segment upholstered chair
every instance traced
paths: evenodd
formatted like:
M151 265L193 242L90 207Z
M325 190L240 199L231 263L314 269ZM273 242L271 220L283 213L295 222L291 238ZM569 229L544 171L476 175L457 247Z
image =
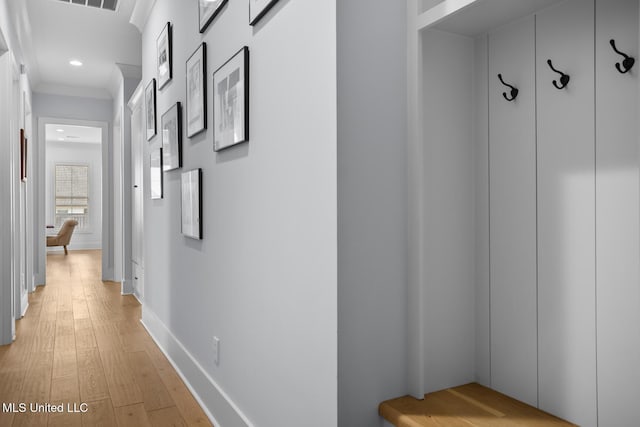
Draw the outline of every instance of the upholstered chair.
M56 246L63 246L64 248L65 255L68 255L67 245L69 245L73 232L78 223L76 220L69 219L65 221L56 236L47 236L47 247Z

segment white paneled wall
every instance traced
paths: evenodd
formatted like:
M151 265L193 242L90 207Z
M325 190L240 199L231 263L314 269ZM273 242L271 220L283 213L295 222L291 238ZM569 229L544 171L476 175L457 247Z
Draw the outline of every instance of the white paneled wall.
M536 228L536 148L535 99L535 24L533 16L500 29L489 36L489 101L490 231L491 311L491 382L495 389L532 405L537 405L537 379ZM519 89L515 99L508 101L503 94L512 99L511 90L499 81L498 74L508 83Z
M420 135L425 155L421 171L423 182L416 186L424 196L424 219L411 224L418 231L423 224L425 254L422 313L424 334L425 392L460 383L470 374L458 354L464 347L459 340L475 339L475 379L508 395L583 426L624 426L637 424L637 403L640 399L640 240L640 184L638 136L638 64L625 74L614 67L625 58L613 50L609 40L614 39L619 50L638 59L638 0L569 0L550 2L496 0L489 2L470 2L468 7L451 0L416 17L418 36L421 102L424 120L409 135ZM467 241L474 249L475 273L469 288L465 277L469 252L455 245ZM463 213L465 197L473 200L474 230L469 230ZM465 308L474 303L475 324L469 333ZM559 73L552 70L548 63L571 77L564 88ZM497 76L518 89L517 97L512 101L510 90ZM476 181L467 188L465 180ZM414 312L409 319L421 319ZM465 173L471 163L473 173Z

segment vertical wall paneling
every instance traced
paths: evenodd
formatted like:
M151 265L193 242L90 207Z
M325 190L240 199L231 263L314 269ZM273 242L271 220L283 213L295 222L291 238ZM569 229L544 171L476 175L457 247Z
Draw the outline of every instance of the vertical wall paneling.
M537 14L536 41L538 159L538 251L539 408L585 427L597 425L596 374L595 246L594 69L594 0L568 0ZM550 58L555 67L570 75L570 81L566 89L558 89L552 85L552 80L558 80L559 75L553 72L546 63Z
M491 343L491 384L494 389L534 406L537 405L537 337L536 264L536 149L535 98L535 18L531 16L510 24L489 35L489 118L490 207ZM510 89L502 84L497 76L500 72L505 82L519 88L518 96L510 102L503 97L504 92L511 99Z
M425 382L427 393L474 380L475 320L474 308L475 302L474 276L475 272L474 244L473 153L473 78L474 42L472 38L440 31L425 31L423 37L423 68L425 77L423 123L424 135L424 243L425 255L423 260L425 276L424 290Z
M595 39L596 95L596 252L598 399L599 426L620 426L637 424L638 412L637 405L640 400L640 330L640 285L639 208L639 185L637 131L638 109L638 63L626 74L620 73L614 66L624 58L613 51L609 41L614 38L617 49L638 59L638 2L634 0L601 0L596 2L596 35Z

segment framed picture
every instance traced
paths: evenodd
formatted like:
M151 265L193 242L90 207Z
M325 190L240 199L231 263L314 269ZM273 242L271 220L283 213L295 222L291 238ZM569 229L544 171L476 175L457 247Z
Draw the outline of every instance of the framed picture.
M156 111L156 80L154 77L146 87L145 92L146 118L146 137L148 141L152 139L157 134Z
M26 182L27 178L27 142L28 142L26 138L24 129L20 129L20 177L21 181Z
M249 21L252 26L256 24L277 2L279 0L249 0L249 11L250 17Z
M181 179L182 197L182 224L181 231L184 236L196 239L202 239L202 231L201 214L202 210L201 199L201 193L202 174L201 169L197 169L182 173Z
M213 76L214 96L214 150L217 151L242 142L249 141L249 48L245 46L215 72Z
M171 24L168 22L160 34L157 39L157 68L158 88L161 89L172 79L172 45Z
M198 0L199 4L199 23L200 33L203 33L209 25L218 14L221 10L224 5L226 4L227 0Z
M187 90L186 97L187 136L191 137L201 132L206 129L206 43L203 42L186 62L186 86Z
M151 151L150 156L150 179L151 199L163 199L163 184L162 161L162 148L158 148Z
M182 145L181 104L178 102L163 114L161 120L162 124L161 128L162 132L162 166L164 171L176 169L182 166Z

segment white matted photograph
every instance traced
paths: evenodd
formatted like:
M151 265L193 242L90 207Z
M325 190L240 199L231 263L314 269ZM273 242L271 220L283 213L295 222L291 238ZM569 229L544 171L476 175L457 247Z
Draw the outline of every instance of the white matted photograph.
M157 70L158 88L161 89L172 79L172 47L171 28L171 24L168 22L158 37L156 42L157 52Z
M252 26L256 24L277 2L279 0L249 0L249 9L250 19L249 21Z
M162 161L162 148L158 148L151 151L150 156L150 195L151 199L163 199L163 184Z
M227 0L199 0L199 25L200 33L203 33L209 25L222 9L222 7L226 4Z
M217 151L249 140L249 49L245 46L215 72L213 76L214 96L214 150Z
M186 108L187 136L191 137L205 130L206 128L206 79L205 75L206 71L206 43L203 42L186 62Z
M181 154L182 144L181 105L178 101L162 115L162 152L163 156L162 163L164 171L174 170L182 166L182 156Z
M196 169L182 173L181 177L182 199L181 207L182 227L182 234L188 237L196 239L202 239L201 208L201 180L202 174L201 169Z
M147 140L151 140L157 133L156 114L156 80L155 78L146 86L145 93L146 123L146 136Z

